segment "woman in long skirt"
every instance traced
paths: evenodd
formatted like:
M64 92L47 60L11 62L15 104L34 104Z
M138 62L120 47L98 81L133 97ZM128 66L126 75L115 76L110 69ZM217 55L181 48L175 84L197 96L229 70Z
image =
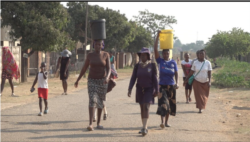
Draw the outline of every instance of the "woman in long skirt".
M162 54L163 58L160 57L158 50L158 43L160 31L159 30L155 41L154 48L155 58L159 66L160 78L159 76L160 80L159 83L160 87L158 99L158 108L156 113L161 116L161 121L160 128L169 127L172 126L168 123L169 115L175 116L176 114L176 91L179 87L178 82L178 70L176 62L172 59L169 58L170 53L169 49L163 49ZM164 117L165 119L165 126L164 123Z
M103 126L100 125L100 123L102 111L104 107L104 102L102 102L106 100L106 95L108 83L110 76L111 73L110 68L110 63L109 54L106 52L100 50L104 47L104 41L102 40L95 40L94 43L94 51L88 54L85 63L77 80L75 83L75 87L77 87L79 81L85 73L89 66L90 66L90 68L88 78L88 84L89 104L89 126L86 128L90 131L94 130L92 125L94 114L94 109L98 107L97 124L97 129L103 129Z
M195 77L192 85L193 87L196 103L196 108L200 109L199 110L199 113L202 113L202 110L206 108L207 100L208 100L209 92L211 84L211 73L212 69L211 62L205 59L205 52L204 50L200 50L199 52L199 56L198 60L194 61L193 65L192 66L190 74L189 74L184 83L185 84L187 84L188 80L193 74Z

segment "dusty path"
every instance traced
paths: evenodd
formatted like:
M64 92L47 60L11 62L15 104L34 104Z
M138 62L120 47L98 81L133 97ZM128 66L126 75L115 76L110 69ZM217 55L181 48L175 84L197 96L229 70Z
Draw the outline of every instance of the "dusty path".
M160 123L160 117L155 114L157 106L157 104L150 106L150 116L148 124L149 130L149 134L143 138L138 132L142 126L140 118L139 105L135 103L135 89L134 87L131 99L127 97L127 90L129 82L129 79L119 80L113 92L107 94L108 101L106 103L109 116L107 120L101 122L105 129L103 130L97 130L90 132L86 130L88 123L88 101L87 88L70 94L66 96L59 96L49 99L49 114L45 115L41 117L37 116L38 112L38 102L6 109L1 111L1 140L4 141L84 141L231 141L232 130L222 123L226 116L223 105L216 100L216 94L210 94L206 110L201 114L197 114L198 110L195 108L193 92L192 95L193 102L189 104L185 103L184 89L181 85L177 92L177 113L175 117L171 116L169 121L172 127L161 130L159 127ZM182 84L182 76L179 72L180 76L179 80Z

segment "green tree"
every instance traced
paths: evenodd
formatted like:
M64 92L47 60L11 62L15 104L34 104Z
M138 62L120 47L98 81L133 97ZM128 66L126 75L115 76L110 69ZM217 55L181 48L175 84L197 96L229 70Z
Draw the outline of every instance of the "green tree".
M88 8L89 14L88 19L89 21L99 19L105 19L106 21L105 26L106 24L106 33L105 46L105 50L110 50L114 48L118 51L120 51L130 44L128 43L133 40L135 36L134 32L135 28L133 26L127 19L124 14L120 14L120 13L121 12L110 9L104 9L104 8L97 5L92 6L88 4ZM71 29L75 31L71 33L71 35L74 40L78 40L79 39L82 43L85 39L85 36L84 31L85 27L85 23L86 3L84 2L70 2L66 5L68 6L68 11L72 18L73 22L71 22L75 24L75 29ZM91 38L91 31L90 26L88 26L88 30L87 35L88 38ZM91 40L88 41L91 42Z
M125 50L128 52L133 53L140 51L141 48L144 47L148 47L153 44L153 39L152 41L151 33L141 26L138 26L137 28L136 26L135 35L136 33L135 37L133 41L129 43L129 47L128 45ZM132 61L130 66L133 66L134 62L135 64L135 59L132 55Z
M149 12L147 9L144 11L139 11L139 15L137 16L132 16L134 17L136 22L141 26L145 27L147 30L151 32L153 38L155 39L156 35L158 30L162 30L166 28L167 27L171 27L169 28L173 29L171 25L173 24L177 24L177 21L174 16L169 16L161 15Z
M212 37L206 45L206 47L205 48L209 57L214 58L220 56L230 57L232 60L234 56L238 56L241 55L243 56L249 53L250 51L250 35L248 32L244 32L242 29L238 28L233 28L232 30L227 32L219 31L214 35Z
M68 15L66 9L58 2L1 2L1 15L3 20L2 23L2 27L5 26L10 25L13 30L9 34L17 39L21 38L20 44L24 53L26 53L29 48L33 50L28 54L31 55L35 51L53 51L57 50L65 44L65 40L63 40L68 38L68 36L64 31L67 25L68 21ZM22 61L22 82L27 82L27 59L23 58Z

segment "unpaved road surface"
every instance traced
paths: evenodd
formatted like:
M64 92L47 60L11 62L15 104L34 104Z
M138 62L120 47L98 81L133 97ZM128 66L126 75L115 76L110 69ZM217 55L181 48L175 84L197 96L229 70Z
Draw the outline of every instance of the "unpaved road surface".
M2 110L1 113L1 141L44 141L107 141L175 141L232 141L232 129L225 125L223 122L226 116L223 104L219 103L216 97L216 94L210 94L206 110L201 114L197 113L198 111L195 106L193 92L192 95L192 103L186 105L185 101L184 88L181 86L177 91L177 112L176 116L170 116L169 122L172 126L170 128L160 129L160 116L156 115L157 103L157 97L156 100L156 104L150 106L150 114L148 124L149 134L143 137L137 133L141 128L142 124L140 118L139 105L135 103L135 88L134 86L131 98L127 97L127 92L129 81L129 79L125 79L117 82L117 85L111 93L107 94L107 99L106 103L108 111L108 119L104 121L102 120L100 124L104 126L104 130L95 130L90 132L86 130L89 118L88 111L88 100L87 89L83 89L79 91L62 96L58 96L53 98L49 98L49 113L41 117L37 116L39 111L38 102L26 104ZM182 85L182 75L179 71L179 81ZM97 126L95 122L93 126Z

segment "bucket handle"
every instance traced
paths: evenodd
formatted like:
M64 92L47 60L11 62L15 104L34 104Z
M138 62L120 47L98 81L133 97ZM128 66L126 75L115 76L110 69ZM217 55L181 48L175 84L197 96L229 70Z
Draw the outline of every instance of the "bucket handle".
M172 32L160 32L164 34L165 33L174 33Z

